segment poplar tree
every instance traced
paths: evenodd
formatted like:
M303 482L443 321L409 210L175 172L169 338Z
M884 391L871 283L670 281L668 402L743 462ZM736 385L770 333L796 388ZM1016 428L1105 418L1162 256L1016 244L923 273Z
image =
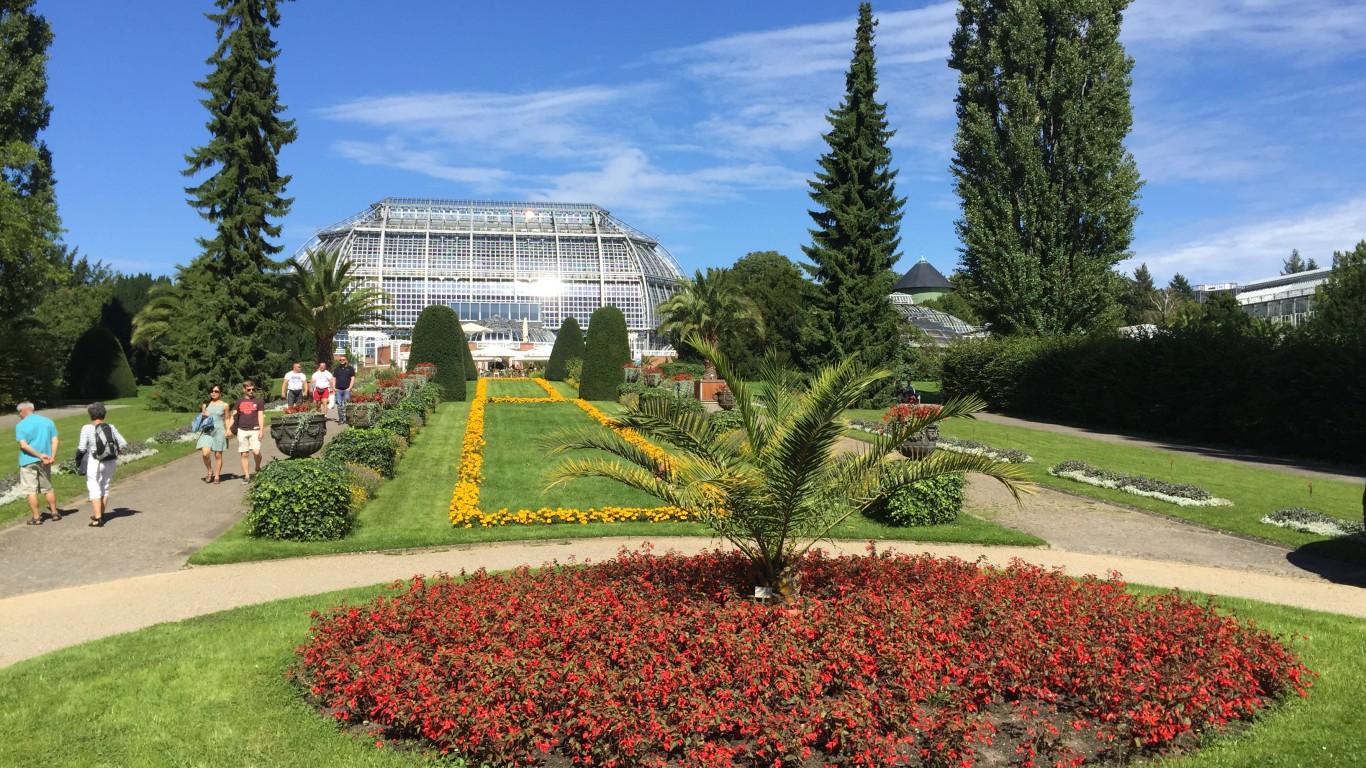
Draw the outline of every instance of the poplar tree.
M812 264L806 268L816 282L812 320L821 343L813 352L829 362L858 355L869 365L888 365L900 355L899 316L888 301L897 275L891 270L899 257L899 229L905 198L897 198L888 140L896 133L888 126L885 105L877 100L877 79L873 38L875 23L869 2L860 4L853 56L846 78L846 94L841 104L826 116L831 129L824 137L830 150L822 156L809 194L819 209L808 211L817 228L810 230L812 244L802 249Z
M179 272L178 281L185 297L184 310L171 326L164 347L169 370L160 382L163 400L180 408L201 397L211 383L231 384L247 379L264 382L284 369L286 340L297 334L281 321L285 292L284 263L274 258L283 248L271 242L282 230L275 221L287 214L293 201L283 195L290 177L280 174L277 157L282 148L297 138L294 121L282 119L274 62L279 53L270 31L279 25L278 0L215 0L219 11L205 14L216 26L217 47L206 63L212 68L205 79L195 84L207 93L201 102L208 111L209 142L186 155L188 178L208 174L198 185L186 188L190 205L215 226L214 236L197 240L203 252Z
M1119 42L1121 15L1129 0L961 0L948 66L959 72L955 153L951 168L964 214L957 224L964 270L981 299L984 317L996 332L1032 334L1063 333L1114 324L1120 311L1117 294L1122 288L1111 269L1128 255L1137 209L1135 202L1141 184L1133 157L1122 144L1133 123L1129 94L1133 62Z

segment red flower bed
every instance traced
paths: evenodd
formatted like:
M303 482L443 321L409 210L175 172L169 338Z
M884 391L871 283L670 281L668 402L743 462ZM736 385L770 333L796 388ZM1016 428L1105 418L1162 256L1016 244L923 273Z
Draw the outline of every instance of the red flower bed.
M749 563L737 555L717 552L690 558L633 553L590 567L550 567L492 576L479 572L465 580L418 578L369 604L317 614L296 674L320 709L357 726L366 721L380 739L412 739L481 764L526 766L992 766L1074 765L1158 753L1230 721L1248 719L1274 698L1304 692L1312 675L1275 637L1179 596L1133 597L1116 578L1077 580L1019 562L1002 571L927 556L809 557L802 564L803 603L794 611L741 599Z

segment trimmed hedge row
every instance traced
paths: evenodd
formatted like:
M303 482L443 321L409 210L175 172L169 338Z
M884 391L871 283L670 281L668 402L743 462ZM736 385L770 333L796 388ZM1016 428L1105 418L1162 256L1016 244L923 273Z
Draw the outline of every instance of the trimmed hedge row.
M994 410L1018 416L1181 439L1199 443L1231 445L1270 454L1305 456L1360 464L1366 436L1366 342L1335 343L1297 333L1284 336L1200 325L1139 338L1114 337L996 338L955 344L944 353L942 381L944 396L978 395Z

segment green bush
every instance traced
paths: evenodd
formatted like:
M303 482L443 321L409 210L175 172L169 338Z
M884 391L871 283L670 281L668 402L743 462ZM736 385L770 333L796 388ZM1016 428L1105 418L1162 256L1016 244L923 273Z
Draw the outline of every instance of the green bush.
M959 473L924 480L898 489L869 508L867 515L891 525L908 527L946 524L954 522L962 508L965 483L965 477Z
M352 428L343 431L334 437L326 446L325 453L326 458L345 463L357 464L371 468L386 478L392 478L395 473L398 455L393 433L377 428L368 428L362 429Z
M577 320L572 316L568 316L564 320L556 335L556 339L547 363L545 376L548 380L557 381L564 381L568 373L568 363L571 359L582 358L584 353L584 344L583 335Z
M418 426L416 422L416 416L410 412L394 409L389 411L374 424L374 428L380 429L402 438L410 444L418 431Z
M68 398L86 400L104 400L137 396L137 385L123 349L116 336L109 330L99 325L87 331L76 341L66 367L65 378L65 393Z
M669 377L682 373L688 375L694 379L701 378L704 374L704 366L700 363L677 361L662 363L659 367L664 376Z
M354 487L360 488L369 499L376 496L384 480L380 473L369 467L360 464L348 463L346 466L350 483Z
M583 371L579 387L580 398L592 401L615 401L619 388L624 382L623 366L631 360L625 318L620 309L609 305L597 309L591 317L587 340L585 345Z
M348 533L352 524L350 509L350 482L345 465L332 459L303 458L271 461L256 475L247 497L250 509L246 521L249 535L280 540L315 541L340 539Z
M743 421L741 413L737 410L732 409L713 412L709 414L708 419L711 424L717 425L726 431L743 428Z
M422 310L415 323L412 334L412 343L408 362L409 370L424 362L433 363L436 367L435 382L442 385L448 399L463 402L466 398L466 377L465 356L469 354L468 345L458 317L450 307L445 305L430 305Z

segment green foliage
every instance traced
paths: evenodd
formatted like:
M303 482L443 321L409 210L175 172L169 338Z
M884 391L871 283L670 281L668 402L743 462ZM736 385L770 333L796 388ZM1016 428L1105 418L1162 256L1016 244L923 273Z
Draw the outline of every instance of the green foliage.
M120 344L112 332L105 328L97 326L84 333L76 342L67 365L65 376L65 393L68 398L90 400L104 400L137 396L137 386L130 367Z
M354 463L347 463L347 469L349 481L352 487L358 487L363 490L367 498L373 498L378 492L384 481L384 477L374 469L368 466Z
M348 326L384 322L391 300L387 293L365 282L354 273L352 261L335 250L308 251L304 257L290 260L292 270L287 276L287 306L290 319L311 334L314 340L314 361L332 361L335 340L336 333Z
M962 508L966 478L960 474L949 474L920 481L897 489L868 508L867 515L873 518L897 526L921 526L949 524L954 522Z
M419 427L417 415L411 411L392 409L385 412L383 416L373 424L373 428L382 430L401 438L409 443L416 437Z
M1316 288L1314 303L1315 314L1309 326L1312 332L1324 338L1357 344L1366 344L1366 240L1361 240L1352 251L1334 252L1333 257L1333 269L1327 280Z
M466 381L476 381L479 377L479 370L473 358L472 351L469 346L468 339L462 347L463 367Z
M249 509L246 519L247 530L251 536L281 540L302 541L336 540L344 537L351 528L349 478L345 464L331 459L304 458L269 462L256 476L247 496Z
M677 293L659 305L660 333L670 338L676 347L683 347L681 340L695 334L714 346L723 343L745 345L753 345L755 338L763 335L763 319L756 305L740 289L731 272L726 269L709 268L705 271L697 270L693 279L686 281ZM708 376L714 376L714 371L708 370Z
M679 374L686 374L695 379L703 377L704 367L702 364L683 361L671 361L662 364L659 367L664 376L669 377Z
M732 280L738 290L753 303L763 321L761 336L732 338L721 342L720 349L730 358L741 375L749 376L757 373L764 354L776 354L790 359L797 354L797 346L808 324L806 307L815 287L804 278L800 268L785 256L775 251L750 252L731 267ZM701 370L693 375L700 379ZM666 374L677 372L665 370Z
M963 245L962 266L981 299L980 310L998 334L1056 334L1114 326L1120 311L1117 302L1119 288L1111 268L1129 255L1140 182L1135 162L1123 144L1133 122L1129 94L1133 62L1119 41L1121 15L1130 0L1061 0L1047 4L1020 3L1015 0L962 0L948 64L959 73L955 154L951 168L964 215L956 226Z
M463 402L466 398L466 372L463 349L468 352L468 344L459 320L453 309L446 305L434 304L423 309L418 316L412 332L412 343L408 361L409 371L421 363L430 362L437 366L435 381L441 385L447 399Z
M877 100L877 77L873 42L874 26L870 4L861 2L853 57L846 75L846 94L840 105L826 116L831 130L823 136L830 150L819 158L820 169L810 184L815 209L809 212L815 224L811 245L802 249L813 265L809 270L817 285L812 297L813 348L807 352L818 358L812 362L830 363L853 357L861 358L865 365L883 365L896 358L901 345L899 315L887 299L897 279L892 270L898 258L899 230L905 198L897 197L889 143L895 132L888 127L885 105Z
M1123 325L1156 324L1161 320L1161 315L1158 311L1159 301L1159 294L1146 263L1142 263L1135 271L1132 279L1124 278L1124 289L1119 298L1124 313L1123 318Z
M1318 269L1316 261L1312 258L1305 261L1301 256L1298 249L1292 249L1292 254L1283 263L1283 268L1280 275L1289 275L1311 270Z
M343 431L330 440L325 449L325 458L345 463L358 464L373 469L386 479L394 476L398 458L397 446L394 434L380 428L351 428Z
M572 359L582 359L584 354L584 341L582 332L576 319L572 315L565 318L558 332L548 360L545 377L552 381L564 381L566 377L568 361Z
M965 297L956 291L952 291L934 299L927 300L921 303L925 306L944 312L974 326L981 326L982 320L976 309L970 305Z
M708 421L713 429L723 432L728 432L743 428L744 424L742 414L738 411L733 409L716 411L708 414Z
M624 383L623 366L631 360L625 318L620 309L609 305L597 309L591 317L585 348L582 376L579 386L579 395L583 400L615 401L619 387Z
M52 403L59 395L58 383L61 379L64 361L52 354L54 343L50 336L40 328L0 325L0 349L4 350L0 358L0 408L9 409L22 400L30 400L41 406Z

